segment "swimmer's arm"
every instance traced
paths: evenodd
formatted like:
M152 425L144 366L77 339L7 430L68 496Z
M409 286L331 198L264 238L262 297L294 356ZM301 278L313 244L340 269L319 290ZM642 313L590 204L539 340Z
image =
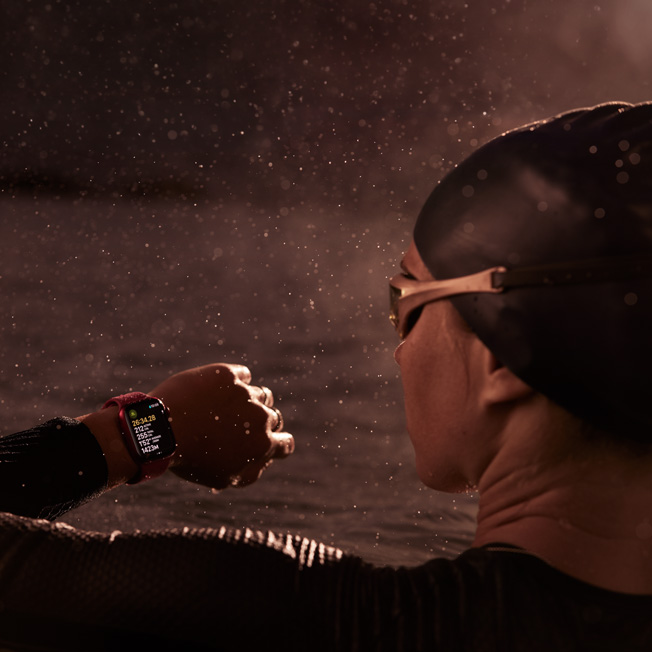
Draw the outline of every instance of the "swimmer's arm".
M177 443L177 449L171 461L170 470L184 479L216 489L222 489L231 485L245 486L255 481L272 460L285 457L293 452L294 442L291 434L274 430L279 418L271 405L271 393L251 384L251 374L245 366L229 364L211 364L181 372L169 377L148 393L161 399L170 410L171 422ZM118 427L118 407L112 407L79 418L91 431L102 448L108 467L108 487L113 487L126 482L137 474L138 468L130 456Z
M178 447L171 464L171 471L185 479L219 489L235 484L243 486L254 482L273 459L285 457L293 451L293 437L288 432L276 432L277 414L271 407L271 392L252 385L250 371L241 365L214 364L187 370L169 377L150 392L169 406ZM135 476L138 470L127 449L118 425L118 407L108 407L75 419L59 418L26 431L0 438L0 510L20 515L53 519L108 489L124 483Z
M104 649L133 649L137 641L143 649L224 650L277 649L289 652L349 650L449 650L458 646L440 635L448 629L457 630L456 610L461 601L447 577L430 566L411 569L375 568L328 546L299 537L225 528L176 531L100 534L0 515L0 566L6 570L0 589L0 648L80 650L96 649L100 640ZM440 559L438 566L451 564Z
M109 489L125 483L130 479L136 476L138 468L127 448L118 426L118 417L119 407L112 406L105 409L76 418L88 428L102 449L107 467L107 477L106 488Z
M78 506L103 491L106 487L107 467L101 448L85 426L77 420L60 417L26 430L0 438L0 511L26 516L53 519Z

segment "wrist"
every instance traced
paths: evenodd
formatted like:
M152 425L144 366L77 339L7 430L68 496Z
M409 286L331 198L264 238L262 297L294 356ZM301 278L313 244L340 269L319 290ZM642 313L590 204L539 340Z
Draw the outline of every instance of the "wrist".
M118 427L127 449L139 470L127 483L134 484L160 476L166 471L176 450L176 441L170 423L169 411L161 399L141 392L132 392L111 398L104 404L103 409L118 406Z
M128 450L120 429L118 419L119 408L115 405L96 412L76 418L87 426L98 442L103 452L108 468L108 488L126 483L138 473L138 466Z

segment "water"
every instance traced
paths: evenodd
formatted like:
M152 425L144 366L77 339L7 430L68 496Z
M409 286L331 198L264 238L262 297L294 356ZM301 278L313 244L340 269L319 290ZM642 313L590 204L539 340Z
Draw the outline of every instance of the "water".
M413 217L392 213L364 216L304 204L301 209L263 210L244 205L176 200L27 196L1 200L0 235L2 243L2 400L5 432L12 432L56 415L77 416L98 409L107 397L133 389L147 391L170 373L210 362L243 362L251 368L254 383L271 387L298 446L292 458L275 463L254 486L217 492L181 481L170 474L142 486L120 488L64 517L72 525L104 531L191 526L245 525L304 535L337 545L375 563L412 565L436 555L453 556L469 545L476 505L470 496L450 496L425 489L416 477L411 446L404 427L400 379L392 355L396 337L386 317L387 282L408 242Z
M615 99L648 100L651 41L631 36L648 26L646 2L565 3L559 12L542 3L365 3L359 4L269 2L255 12L241 10L241 2L134 3L129 21L120 3L95 3L69 10L62 3L7 3L2 49L4 69L0 191L35 183L79 189L79 196L0 199L2 336L0 376L4 430L10 432L63 412L74 416L96 409L114 393L153 387L168 373L212 361L243 361L251 366L255 382L271 386L298 443L295 456L271 467L254 487L215 494L167 476L140 487L117 490L66 517L72 524L104 530L231 523L294 531L340 545L380 563L416 563L433 554L455 555L469 540L474 510L472 498L444 496L424 489L414 475L411 447L404 431L399 378L391 354L396 339L385 318L386 282L406 246L418 205L401 215L402 202L422 202L443 171L500 131L568 109ZM232 202L146 199L128 202L109 192L151 192L172 186L179 192L202 189L266 201L269 210ZM332 201L329 210L295 195L305 187ZM108 189L101 199L80 195L98 187Z

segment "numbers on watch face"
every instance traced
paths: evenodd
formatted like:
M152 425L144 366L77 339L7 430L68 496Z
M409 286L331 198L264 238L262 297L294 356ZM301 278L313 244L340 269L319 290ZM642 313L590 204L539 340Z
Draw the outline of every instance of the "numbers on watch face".
M174 439L166 411L162 403L158 399L149 398L127 406L124 414L132 439L139 457L148 460L163 458L171 454L175 448Z
M134 428L141 426L145 424L150 423L156 420L156 414L149 414L151 415L144 416L140 418L135 418L131 420L131 423Z

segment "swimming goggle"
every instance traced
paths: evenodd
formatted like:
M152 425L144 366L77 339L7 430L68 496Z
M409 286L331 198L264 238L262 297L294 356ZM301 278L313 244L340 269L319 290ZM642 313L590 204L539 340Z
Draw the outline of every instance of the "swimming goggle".
M595 259L565 263L519 268L511 270L501 266L494 267L475 274L444 280L420 281L403 274L398 274L389 280L390 292L390 319L402 340L408 335L420 313L414 313L427 304L444 298L471 293L499 293L511 288L521 287L550 286L616 281L645 277L652 277L652 257L648 254L637 254L622 257Z

